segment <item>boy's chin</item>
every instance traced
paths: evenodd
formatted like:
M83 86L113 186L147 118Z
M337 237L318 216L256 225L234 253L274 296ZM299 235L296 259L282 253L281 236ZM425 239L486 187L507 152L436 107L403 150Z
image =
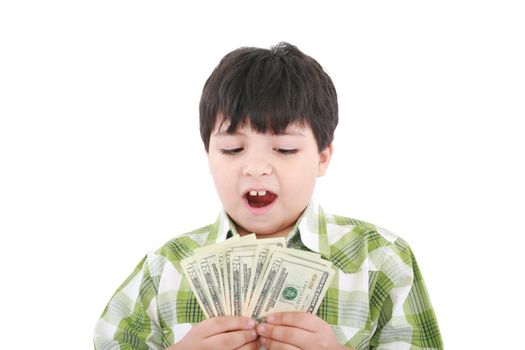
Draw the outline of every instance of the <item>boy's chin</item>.
M254 225L252 224L244 226L240 225L236 222L236 228L238 233L242 236L254 233L257 235L270 235L275 232L269 227L265 225Z
M248 225L244 227L240 227L240 225L236 224L238 233L242 236L254 233L256 234L257 238L264 238L283 237L287 236L293 225L289 227L283 229L278 227L273 227L266 225Z

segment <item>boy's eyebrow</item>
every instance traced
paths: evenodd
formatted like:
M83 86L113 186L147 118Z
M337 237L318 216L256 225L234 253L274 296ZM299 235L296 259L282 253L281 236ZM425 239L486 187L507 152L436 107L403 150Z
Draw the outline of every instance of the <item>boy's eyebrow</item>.
M232 132L234 133L229 133L225 131L221 130L217 131L212 135L217 136L223 136L240 135L244 135L244 134L238 131Z
M234 131L233 133L229 133L225 131L221 130L219 130L213 135L216 136L233 136L237 135L238 136L245 136L245 133L238 131ZM276 133L273 135L280 136L298 136L303 137L307 136L304 133L296 131L283 131L285 132Z
M300 136L304 137L307 136L303 133L298 131L290 131L286 132L286 131L284 132L276 133L275 135L279 136L284 135L284 136L288 135L295 136Z

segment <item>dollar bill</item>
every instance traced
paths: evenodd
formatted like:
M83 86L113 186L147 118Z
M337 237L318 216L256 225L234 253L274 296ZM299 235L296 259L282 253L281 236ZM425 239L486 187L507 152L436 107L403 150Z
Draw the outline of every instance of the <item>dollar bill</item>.
M194 250L193 255L181 261L184 274L199 304L207 318L225 315L242 315L259 319L272 312L281 311L297 311L316 312L334 275L331 262L324 260L317 253L285 248L285 241L284 237L257 240L254 233L243 237L235 236L219 244L206 246Z
M252 271L248 285L247 292L243 305L244 304L243 315L248 315L248 305L249 305L260 280L269 262L269 258L271 257L272 251L275 247L268 245L262 245L257 247L253 260Z
M248 242L244 245L235 245L231 247L230 258L232 275L230 276L232 289L230 293L230 299L232 303L232 315L242 315L246 316L246 307L250 283L252 283L253 275L255 271L254 263L256 254L260 247L268 248L275 247L283 247L287 241L282 237L276 238L264 239Z
M275 247L273 251L275 253L280 253L296 257L310 262L319 264L325 266L330 267L333 265L330 261L322 259L321 255L317 253L308 251L279 247Z
M227 269L225 265L225 252L229 247L237 245L243 245L247 242L256 242L256 237L254 233L243 237L237 235L232 237L225 241L218 244L206 246L195 249L193 257L198 256L205 256L209 255L210 266L213 270L215 275L219 275L215 279L218 283L218 288L221 299L224 312L227 315L231 315L230 297L229 296L231 287L229 285L229 268ZM204 275L202 272L198 275L204 280Z
M206 317L209 318L217 316L217 314L212 304L212 299L207 290L204 286L198 272L198 263L196 259L184 259L181 263L185 276L188 281L193 292Z
M256 289L267 267L273 252L276 249L284 249L286 242L284 238L271 242L272 241L265 242L257 247L255 253L253 261L253 265L251 269L251 273L250 280L248 284L247 293L243 304L244 306L243 315L249 316L248 307L252 299Z
M226 273L229 278L229 282L228 287L230 288L229 293L231 315L241 316L243 309L242 305L244 300L242 291L244 283L243 278L249 278L251 271L251 265L253 261L253 257L258 244L257 241L246 241L231 246L226 250L225 257Z
M224 315L228 314L225 305L226 294L224 288L224 283L221 268L217 256L216 251L221 251L224 246L230 245L238 240L238 236L234 236L231 241L228 240L220 244L202 247L195 249L193 255L182 260L181 263L184 273L197 300L207 318ZM256 239L254 235L247 239Z
M301 311L315 313L321 302L335 273L333 269L323 263L317 262L280 252L274 252L263 277L248 308L248 313L252 318L259 319L270 313L280 311Z
M210 296L217 316L222 316L226 315L224 305L225 301L224 300L225 296L223 290L223 285L219 270L219 265L217 257L214 253L210 252L210 253L198 256L198 273L201 278L201 283L207 290Z

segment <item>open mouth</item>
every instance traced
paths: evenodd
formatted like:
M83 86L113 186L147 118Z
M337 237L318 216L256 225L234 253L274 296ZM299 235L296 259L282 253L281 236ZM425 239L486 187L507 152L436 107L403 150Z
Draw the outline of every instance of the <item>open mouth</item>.
M245 194L245 198L246 198L249 205L254 208L262 208L267 206L273 203L277 197L277 195L269 191L250 191Z

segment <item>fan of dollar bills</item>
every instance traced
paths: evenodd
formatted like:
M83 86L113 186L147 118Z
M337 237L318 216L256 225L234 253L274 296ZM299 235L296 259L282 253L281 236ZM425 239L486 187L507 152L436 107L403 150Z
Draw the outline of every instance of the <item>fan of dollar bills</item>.
M260 320L270 313L284 311L301 311L316 313L334 275L331 262L323 260L319 254L293 249L285 248L285 237L256 240L255 233L243 237L235 236L219 244L197 248L193 255L182 260L181 265L199 304L207 318L226 315L239 315L251 317Z

